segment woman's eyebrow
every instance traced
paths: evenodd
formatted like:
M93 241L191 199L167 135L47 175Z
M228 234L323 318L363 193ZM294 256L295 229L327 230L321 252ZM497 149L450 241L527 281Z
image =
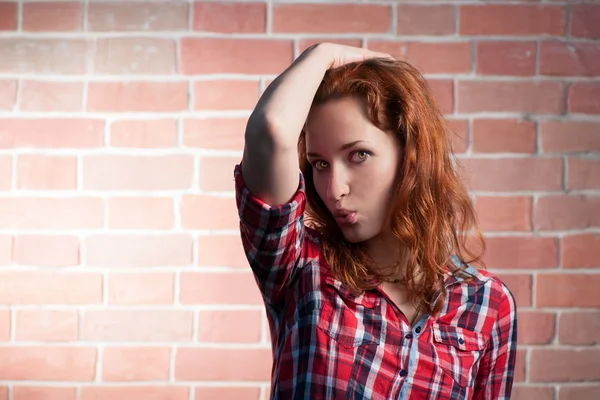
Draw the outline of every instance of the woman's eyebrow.
M342 151L352 147L359 143L363 142L367 142L369 141L362 140L359 140L351 142L345 144L340 147L340 151ZM306 153L307 157L323 157L319 154L314 152L308 152Z

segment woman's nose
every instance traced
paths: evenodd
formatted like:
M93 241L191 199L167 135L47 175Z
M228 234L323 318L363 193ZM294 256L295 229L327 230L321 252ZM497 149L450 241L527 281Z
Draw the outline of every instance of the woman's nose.
M331 200L337 201L343 197L348 195L349 191L349 187L348 182L347 175L344 171L339 169L337 170L332 169L329 181L327 193L328 198Z

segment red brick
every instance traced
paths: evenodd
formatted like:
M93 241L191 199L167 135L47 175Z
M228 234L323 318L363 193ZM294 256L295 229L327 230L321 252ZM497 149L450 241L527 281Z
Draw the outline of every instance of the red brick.
M17 341L76 341L78 338L78 327L79 319L77 310L45 310L29 309L27 310L16 310L16 328L15 332Z
M514 36L563 35L565 23L565 11L562 6L544 5L506 4L501 5L495 4L487 4L483 5L464 5L459 7L460 17L459 33L463 35L510 35Z
M188 3L166 2L161 2L157 3L149 2L127 2L123 3L101 2L91 2L88 6L88 31L178 31L187 30L188 26Z
M0 265L8 265L12 263L13 259L13 237L9 235L0 235Z
M258 343L261 338L261 318L263 313L261 311L247 310L239 311L241 310L208 310L204 311L200 310L198 316L198 341L203 342L234 343Z
M177 134L178 124L176 119L151 119L147 120L120 120L112 122L110 126L110 147L141 148L162 148L175 147L177 144Z
M600 298L597 294L600 283L600 275L592 274L540 274L537 276L536 299L536 305L539 307L569 307L596 308L600 307Z
M250 349L238 348L234 349L220 348L183 348L177 348L175 364L175 381L264 381L269 379L272 362L272 354L270 349L254 348Z
M527 364L526 355L526 350L521 349L517 349L515 364L514 373L514 382L525 382Z
M197 244L198 266L221 267L248 268L249 264L242 246L240 235L202 235L198 237Z
M536 129L535 122L528 120L498 119L475 119L472 123L472 148L473 152L489 153L534 153L536 150Z
M207 118L205 119L184 119L183 124L183 145L187 147L198 147L216 150L233 150L242 151L244 146L244 136L247 122L247 118Z
M79 400L126 400L137 399L160 400L189 400L190 387L161 384L153 384L150 386L86 386L81 387Z
M452 80L436 79L427 79L427 84L428 84L433 95L441 112L445 114L449 114L453 112L454 108L454 83Z
M11 309L5 309L0 311L0 341L7 341L11 339ZM0 400L2 397L0 394ZM1 389L0 392L1 394Z
M17 156L17 165L16 188L22 190L73 190L77 188L77 158L74 156L59 156L35 154L25 154Z
M595 345L600 344L600 312L596 311L586 312L564 312L559 316L558 327L558 339L561 344L584 345Z
M488 81L458 81L458 111L462 113L485 112L508 112L531 113L561 113L563 109L563 97L564 87L561 82L545 81L520 81L510 82L504 81L500 82Z
M92 381L95 377L97 350L91 347L63 347L19 346L17 347L0 347L0 376L8 380L26 380L63 381Z
M518 344L550 344L554 340L555 334L555 319L556 315L554 313L534 311L519 311L518 319Z
M56 230L79 229L99 229L103 227L104 213L104 203L102 198L81 197L57 198L45 197L1 197L0 202L0 225L5 229L47 229Z
M55 400L77 400L77 388L73 387L31 386L13 386L12 393L12 400L30 400L34 399Z
M174 112L187 110L188 104L188 82L141 82L89 82L88 87L88 95L86 111L111 112Z
M192 339L193 321L193 312L185 310L161 309L155 310L88 310L84 312L83 317L80 340L89 341L115 341L120 342L124 341L147 342L177 342L184 341L188 342Z
M87 72L87 65L89 46L89 42L81 39L57 39L35 38L0 38L0 69L0 73L58 74L83 74Z
M92 119L78 119L58 118L54 119L44 118L34 119L0 119L0 148L18 148L22 147L33 148L96 148L104 145L104 121Z
M406 42L373 41L369 40L369 49L386 53L398 59L407 60L425 74L444 73L467 73L471 71L471 44L468 42Z
M230 305L259 305L263 304L261 295L252 274L246 273L210 273L182 272L180 286L180 303L188 305L195 304ZM225 286L229 288L227 291L222 291Z
M5 110L12 111L16 103L17 85L17 80L0 80L0 110Z
M490 237L486 238L486 253L484 257L484 261L489 268L527 269L555 268L558 264L558 256L557 241L555 238L535 237L524 237Z
M586 83L588 82L575 82L569 86L567 98L567 106L568 112L574 113L595 114L600 114L600 83L596 82Z
M562 76L596 76L600 74L600 44L582 42L584 43L553 41L541 41L539 47L539 72L541 75Z
M567 160L567 189L571 190L600 189L600 159L594 159L570 157Z
M555 152L559 153L576 152L600 152L600 123L589 121L577 121L569 120L565 121L553 120L547 120L539 122L539 132L541 139L541 147L544 152Z
M561 385L559 391L559 395L558 400L588 399L595 399L600 398L600 385L596 385L590 386L591 385L579 386L571 386Z
M600 235L591 233L592 234L569 235L561 238L561 263L564 268L600 268Z
M13 256L16 264L21 265L62 267L63 266L75 266L80 264L80 252L79 239L77 236L51 235L26 235L22 234L15 237L14 242Z
M26 80L21 82L19 110L24 111L41 111L45 112L60 111L81 111L83 98L83 83L77 82L50 82Z
M173 304L174 298L174 273L168 272L121 273L111 272L108 278L108 300L109 304L129 305L162 305Z
M233 190L233 179L232 172L236 164L240 163L240 157L220 157L202 156L199 161L199 185L201 190L208 191L229 191Z
M273 33L361 33L389 33L391 25L391 7L387 5L355 4L273 4L273 10L272 25L271 29Z
M195 399L208 399L231 400L245 399L246 400L260 400L260 387L237 387L232 386L228 387L195 387Z
M0 190L10 190L12 186L13 164L13 157L9 155L0 156Z
M469 158L459 160L464 166L464 171L468 174L466 178L468 186L473 190L488 191L514 191L537 190L562 190L562 160L558 158ZM529 171L529 175L524 175L522 171Z
M312 45L325 42L339 44L356 47L362 47L362 39L332 38L310 38L306 39L298 39L298 54L302 53L305 50Z
M0 2L0 31L10 31L17 30L18 26L18 2L7 2Z
M531 274L513 274L500 273L496 274L509 289L514 297L518 307L530 307L532 304L532 287L533 283Z
M183 229L207 229L212 230L235 229L239 229L239 219L234 197L222 197L203 195L184 195L181 201L181 218Z
M93 235L86 237L84 245L86 265L91 266L126 267L184 266L192 263L192 236L185 234L166 234L164 235Z
M534 221L537 230L558 230L581 229L600 226L600 197L590 196L566 195L550 195L539 198L535 208Z
M194 110L253 110L258 100L259 90L258 80L236 80L218 81L212 80L210 81L198 81L194 83Z
M481 227L484 231L531 231L531 209L532 201L531 197L526 196L512 197L499 197L477 196L475 204Z
M97 155L83 156L83 185L84 189L103 190L143 190L147 191L162 190L182 190L191 188L193 177L193 156L180 154L179 155L149 156L119 155Z
M588 349L582 350L572 349L531 349L530 360L530 366L529 377L531 382L564 382L600 380L600 349Z
M181 71L185 74L221 74L228 73L251 74L280 74L289 66L293 59L293 44L292 40L260 39L205 38L183 38L180 43L181 49Z
M175 41L170 39L148 38L97 38L96 40L94 72L100 74L170 74L175 72L176 68L176 45Z
M112 229L174 229L175 220L173 198L169 197L112 197L108 199L108 227Z
M223 33L263 33L266 29L266 3L216 3L196 2L194 4L193 21L192 26L194 30Z
M0 293L0 303L7 305L82 305L99 304L102 299L102 278L101 274L70 272L66 274L61 272L39 271L2 271L0 275L0 282L4 282L3 289Z
M456 29L455 18L456 10L453 5L409 5L397 5L397 35L450 35L455 33Z
M597 24L600 19L600 5L587 5L579 4L577 5L572 5L571 8L569 26L569 34L570 36L594 39L600 38L600 25Z
M476 43L476 72L480 75L498 75L521 76L530 76L535 75L536 46L535 42L524 42L502 41L498 42L492 41L482 41Z
M513 388L511 396L511 400L555 400L555 391L554 387L542 386L530 386L529 384L526 386L521 386L517 384L513 386Z
M463 153L467 151L469 140L469 125L468 120L464 119L446 119L447 123L449 132L451 139L452 150L454 154Z
M102 380L106 382L115 381L145 381L160 380L164 381L169 379L169 375L171 351L174 351L169 347L108 347L103 349L102 358Z
M82 4L74 2L34 2L32 3L23 3L22 16L22 31L42 32L57 31L82 31Z

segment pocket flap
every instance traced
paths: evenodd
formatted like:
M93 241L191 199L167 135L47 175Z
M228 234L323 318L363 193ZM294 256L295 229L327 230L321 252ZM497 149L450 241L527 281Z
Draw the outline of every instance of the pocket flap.
M464 351L470 351L481 350L487 347L488 338L480 333L456 326L434 323L432 326L433 337L436 342L449 345Z

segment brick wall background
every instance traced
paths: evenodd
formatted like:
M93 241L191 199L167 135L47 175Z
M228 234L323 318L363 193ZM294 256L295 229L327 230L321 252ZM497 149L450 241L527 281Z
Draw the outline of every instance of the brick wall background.
M600 5L577 1L381 1L353 2L132 2L0 2L0 399L24 400L119 399L267 399L270 368L269 340L262 305L240 247L233 196L232 168L241 156L246 119L264 87L308 45L324 39L382 50L412 61L423 70L459 138L456 142L458 156L471 172L469 178L489 247L486 262L511 288L520 307L520 345L514 398L532 400L599 399L600 387Z

